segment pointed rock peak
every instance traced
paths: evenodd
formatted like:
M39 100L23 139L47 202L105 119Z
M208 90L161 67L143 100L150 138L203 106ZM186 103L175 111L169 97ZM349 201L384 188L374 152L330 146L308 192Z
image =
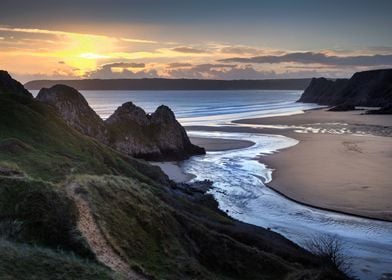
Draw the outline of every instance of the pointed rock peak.
M121 113L131 113L133 114L142 116L146 116L146 112L140 107L136 106L134 103L130 102L127 102L123 104L116 110L115 114L116 112Z
M131 102L126 102L116 109L116 111L105 121L108 123L112 123L126 121L133 121L139 124L146 124L148 121L148 117L145 111Z
M160 105L156 110L156 112L167 113L174 114L173 112L168 106L164 105Z
M1 70L0 71L0 94L17 94L32 98L33 97L31 93L25 89L23 85L19 82L15 80L11 77L7 71Z
M167 106L161 104L151 116L152 119L158 119L171 121L175 121L175 115L173 111Z

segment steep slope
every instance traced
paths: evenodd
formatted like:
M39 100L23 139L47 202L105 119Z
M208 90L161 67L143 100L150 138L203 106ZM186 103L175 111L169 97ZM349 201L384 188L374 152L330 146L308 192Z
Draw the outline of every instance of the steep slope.
M26 90L22 84L12 78L7 71L1 70L0 71L0 94L16 94L32 98L33 97L30 92Z
M313 79L298 101L308 103L316 103L324 105L333 105L346 104L354 106L368 106L383 107L392 104L392 69L384 69L382 70L374 70L355 73L349 80L341 79L334 81L323 78Z
M83 96L75 89L64 85L56 85L50 88L42 88L37 95L36 99L40 101L51 105L55 107L65 121L70 125L82 133L95 138L102 142L106 142L106 128L102 119L92 110Z
M75 279L94 280L121 279L115 275L108 269L91 261L57 250L39 247L27 244L20 244L4 240L0 240L0 279L16 279L20 280L43 279L59 280L64 279Z
M32 99L14 95L0 95L0 161L12 162L18 165L27 175L45 180L60 181L70 174L79 174L83 173L96 174L120 174L128 176L144 177L144 172L148 176L164 182L167 178L158 167L146 167L146 163L118 153L95 140L80 133L66 124L54 109L50 106Z
M339 79L334 81L323 78L313 78L310 83L301 96L298 102L311 103L317 103L323 105L334 105L338 103L343 89L345 88L348 83L348 79Z
M110 279L115 277L101 264L90 264L100 260L106 264L91 244L90 232L85 232L77 225L86 219L97 226L96 232L101 233L111 251L135 273L153 279L347 279L335 267L301 248L274 232L235 221L217 209L216 203L211 196L184 192L173 183L157 168L119 153L93 139L82 134L65 123L53 107L21 95L4 94L0 96L0 164L6 172L0 176L0 235L9 241L12 248L17 247L17 256L9 259L17 260L21 255L24 267L31 267L26 278L47 279L52 271L55 279L84 278ZM9 263L0 258L0 278L9 278L18 273L23 278L27 272L17 264L16 270L9 270ZM69 261L57 248L64 250L67 257L73 251L78 261ZM23 248L26 243L35 244L34 253ZM83 207L78 207L79 198L86 202ZM48 262L48 267L42 266L42 262ZM77 186L68 190L69 184ZM89 260L84 265L80 259Z
M352 104L356 106L369 106L382 107L388 105L392 105L392 69L386 69L384 70L377 70L361 72L356 73L352 76L337 102L338 103L345 103Z
M63 85L56 85L48 89L43 87L35 99L51 105L57 110L60 115L68 124L82 133L98 140L102 143L106 144L123 153L136 157L151 160L174 160L185 159L197 154L205 154L205 149L192 145L184 129L178 122L175 117L173 112L166 106L160 106L151 116L145 113L144 110L129 102L122 105L105 122L92 110L83 96L76 90L70 87Z

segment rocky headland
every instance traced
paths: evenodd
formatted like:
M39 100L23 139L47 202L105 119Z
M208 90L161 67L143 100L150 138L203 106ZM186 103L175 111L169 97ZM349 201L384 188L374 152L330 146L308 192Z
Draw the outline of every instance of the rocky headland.
M374 70L355 73L350 79L343 79L331 80L324 78L313 78L311 82L302 95L298 102L311 103L317 103L323 105L335 106L338 105L345 105L348 109L351 106L378 107L386 107L392 105L392 69L382 69L380 70Z
M91 137L82 134L85 124L70 114L60 114L57 108L25 94L13 93L11 89L6 89L0 96L0 197L0 274L8 279L155 279L326 279L348 279L332 263L303 249L275 232L233 220L217 208L217 204L211 196L202 194L210 187L210 181L191 186L171 182L159 168L115 150ZM164 125L173 121L174 116L163 107L157 110L156 115L144 118L142 112L138 110L142 117L136 127L143 127L147 124ZM64 104L58 107L72 109L82 107ZM7 88L3 80L0 88ZM6 80L11 86L16 81ZM73 124L79 125L79 129L74 128Z
M62 118L71 126L80 132L88 136L92 137L109 146L123 153L139 158L150 160L182 160L194 155L204 154L206 150L191 143L184 128L179 124L170 108L163 105L157 108L155 112L150 115L146 113L143 109L129 102L122 105L105 121L100 118L88 104L82 94L73 88L65 85L56 85L50 88L42 88L36 98L39 101L54 106Z

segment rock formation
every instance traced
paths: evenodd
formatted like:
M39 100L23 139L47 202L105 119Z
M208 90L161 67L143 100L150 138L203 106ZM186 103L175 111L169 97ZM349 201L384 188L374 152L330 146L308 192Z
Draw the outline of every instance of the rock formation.
M370 110L366 111L366 114L392 114L392 104L386 106L379 108L381 109L374 110Z
M139 107L135 106L132 102L128 102L119 107L105 122L95 113L81 94L73 88L63 85L56 85L50 88L42 88L36 99L40 101L54 106L65 121L80 132L91 137L95 138L101 142L110 146L119 151L135 157L151 160L180 160L188 158L193 155L206 153L204 149L194 145L190 141L184 128L178 123L173 112L167 106L161 106L151 115L146 114L144 110Z
M25 89L23 85L17 81L12 78L7 71L1 70L0 71L0 94L17 94L28 97L32 98L33 97L31 93Z
M340 104L333 107L327 110L330 111L340 112L345 111L350 111L355 110L355 106L348 104L343 104L345 103L341 104Z
M106 121L109 132L109 145L120 151L134 156L152 160L178 160L185 159L192 155L205 153L204 149L194 145L190 141L184 129L175 118L174 113L166 106L161 106L151 115L146 114L143 109L134 105L132 102L127 102L118 108Z
M329 80L325 78L313 78L309 85L301 96L298 102L311 103L317 103L323 105L336 105L340 95L343 88L347 85L348 81L347 79Z
M74 88L63 85L56 85L50 88L42 88L36 98L36 99L40 101L51 105L55 107L63 119L71 126L80 132L91 137L95 138L104 143L106 143L106 128L104 122L88 104L84 97L76 90Z
M349 80L341 79L334 81L323 78L313 78L309 86L304 92L298 101L308 103L316 103L324 105L333 105L346 104L354 106L362 106L381 107L392 104L392 69L384 69L380 70L374 70L355 73Z

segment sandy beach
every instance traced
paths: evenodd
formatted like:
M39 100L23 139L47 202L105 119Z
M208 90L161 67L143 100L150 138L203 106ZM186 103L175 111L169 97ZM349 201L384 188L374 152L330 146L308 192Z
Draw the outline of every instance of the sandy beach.
M330 112L324 110L312 110L299 115L253 119L236 121L238 123L257 125L261 132L284 135L299 140L299 144L272 155L262 156L259 160L274 170L271 181L268 185L278 191L292 199L309 205L362 216L392 221L392 136L392 116L384 115L361 115L362 111L338 112ZM279 126L278 130L272 126Z

